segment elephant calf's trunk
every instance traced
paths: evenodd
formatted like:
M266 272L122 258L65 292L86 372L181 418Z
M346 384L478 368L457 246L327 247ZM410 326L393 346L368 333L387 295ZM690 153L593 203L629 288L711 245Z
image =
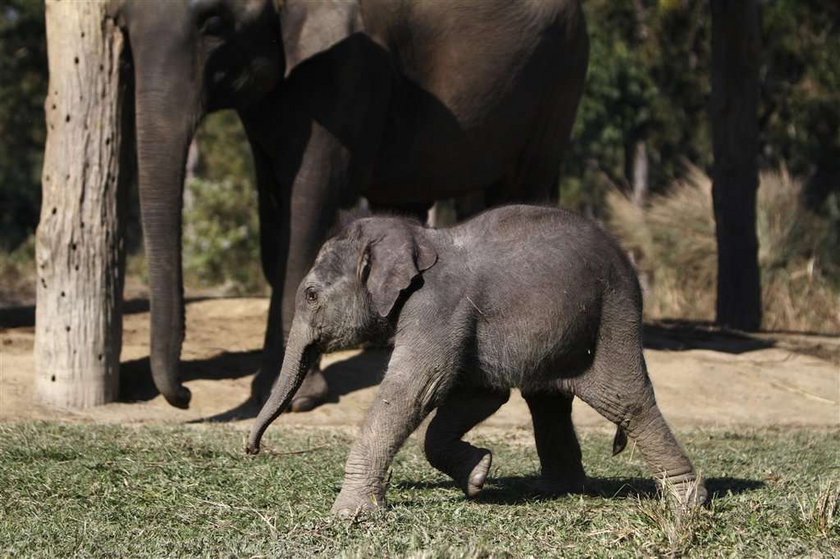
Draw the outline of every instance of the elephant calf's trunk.
M247 454L258 454L260 450L260 443L262 436L269 425L287 408L295 394L302 384L308 370L320 353L314 345L308 344L295 343L295 333L293 328L290 344L285 356L280 376L272 391L270 396L261 410L251 431L247 445L245 450Z

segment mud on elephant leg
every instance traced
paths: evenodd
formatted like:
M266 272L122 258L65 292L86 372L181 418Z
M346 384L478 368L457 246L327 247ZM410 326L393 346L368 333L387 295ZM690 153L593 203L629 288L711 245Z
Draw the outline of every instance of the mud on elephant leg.
M450 394L445 402L439 407L426 432L424 448L428 461L437 469L452 478L468 497L474 497L480 492L484 484L492 462L492 454L488 449L478 448L460 439L476 425L497 411L509 399L509 391L488 391L461 389Z
M560 393L523 394L532 416L536 444L541 466L541 478L537 486L539 491L551 494L564 494L584 491L586 476L582 463L580 446L573 426L571 416L573 395Z

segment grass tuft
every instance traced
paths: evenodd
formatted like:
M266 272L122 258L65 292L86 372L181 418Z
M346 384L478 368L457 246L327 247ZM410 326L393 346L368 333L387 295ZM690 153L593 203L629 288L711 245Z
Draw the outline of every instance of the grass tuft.
M822 482L814 498L798 498L797 502L802 524L818 536L827 537L840 535L840 518L838 514L840 507L840 483L836 479Z
M657 555L671 557L682 557L698 542L701 533L709 531L714 514L712 510L686 503L683 496L687 488L679 488L665 478L658 485L658 498L643 500L637 497L636 502L636 513L646 520L658 536L655 552ZM700 480L699 476L687 489L689 494L695 494Z

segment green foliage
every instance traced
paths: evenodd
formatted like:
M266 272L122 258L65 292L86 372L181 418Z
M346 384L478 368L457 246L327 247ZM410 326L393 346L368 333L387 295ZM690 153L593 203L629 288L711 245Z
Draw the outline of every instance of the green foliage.
M199 147L199 158L196 175L207 180L214 181L234 180L242 185L253 184L254 169L252 156L243 127L236 113L232 110L227 110L212 114L205 118L196 135L196 139Z
M840 436L839 430L706 430L682 434L681 439L703 471L713 500L711 507L680 519L657 497L652 481L637 452L610 457L610 439L604 434L582 433L581 441L586 469L601 485L592 494L543 499L532 491L539 463L529 429L473 437L495 452L494 467L481 499L467 501L453 484L427 464L419 441L410 440L393 463L388 494L390 506L381 516L349 522L331 519L328 511L339 487L350 439L342 428L275 428L267 433L264 453L250 458L243 455L244 431L222 426L139 426L14 423L0 426L0 555L33 557L102 556L137 557L202 556L343 557L615 557L700 556L704 557L833 556L840 545L836 459Z
M184 240L184 266L186 278L203 287L223 285L229 292L238 293L259 291L265 284L259 265L259 242L256 198L253 188L244 188L229 179L217 182L195 179L187 185L192 201L185 215Z
M680 175L682 157L702 166L710 164L711 148L705 105L709 90L709 27L705 1L666 2L590 0L584 4L590 34L591 48L587 81L570 146L561 170L560 196L563 204L596 215L602 211L605 194L615 186L628 191L632 167L632 149L636 142L645 142L648 153L651 191L662 191L673 178Z
M0 209L0 250L12 250L33 232L38 219L40 199L40 174L45 133L43 102L47 89L44 9L42 0L5 0L0 7Z
M616 187L627 192L632 165L629 157L634 142L645 141L650 163L650 190L654 193L664 192L672 181L683 176L685 159L704 170L710 170L712 153L707 107L710 90L710 13L706 0L638 0L634 1L588 0L584 4L592 45L587 83L570 146L561 171L560 195L562 203L598 215L607 192ZM780 0L762 3L763 35L760 108L760 163L763 168L778 168L784 164L794 175L809 178L805 192L813 207L835 220L834 235L840 235L840 40L840 4L818 0Z
M253 174L251 154L241 126L235 113L228 111L208 116L197 135L199 158L195 177L186 185L183 248L185 277L188 283L200 287L222 287L230 293L259 293L265 291L266 285L261 268L259 248L259 230L257 197L252 178Z
M840 59L840 5L835 2L823 2L819 0L776 0L763 6L764 43L763 48L764 74L760 113L762 124L762 157L768 165L777 167L783 164L796 175L807 176L819 170L825 172L829 170L840 180Z

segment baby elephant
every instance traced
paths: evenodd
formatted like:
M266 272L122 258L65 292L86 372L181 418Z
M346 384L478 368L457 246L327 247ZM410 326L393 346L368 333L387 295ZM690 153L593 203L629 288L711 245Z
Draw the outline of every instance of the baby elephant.
M295 314L281 375L251 432L247 452L256 454L265 428L287 407L311 364L320 354L394 336L394 348L386 374L347 461L343 485L332 512L343 515L384 507L386 471L399 448L432 409L438 409L426 432L425 451L431 465L453 478L469 497L481 491L491 464L491 453L461 440L462 436L506 402L511 388L518 387L531 410L543 484L554 491L581 491L585 480L580 448L571 421L572 397L577 396L619 426L618 446L625 432L634 441L655 475L674 484L683 503L699 504L706 501L706 491L659 411L642 352L641 293L634 270L617 243L592 222L563 209L517 205L492 210L453 228L431 229L403 218L376 217L357 220L323 245L312 268L298 288Z

